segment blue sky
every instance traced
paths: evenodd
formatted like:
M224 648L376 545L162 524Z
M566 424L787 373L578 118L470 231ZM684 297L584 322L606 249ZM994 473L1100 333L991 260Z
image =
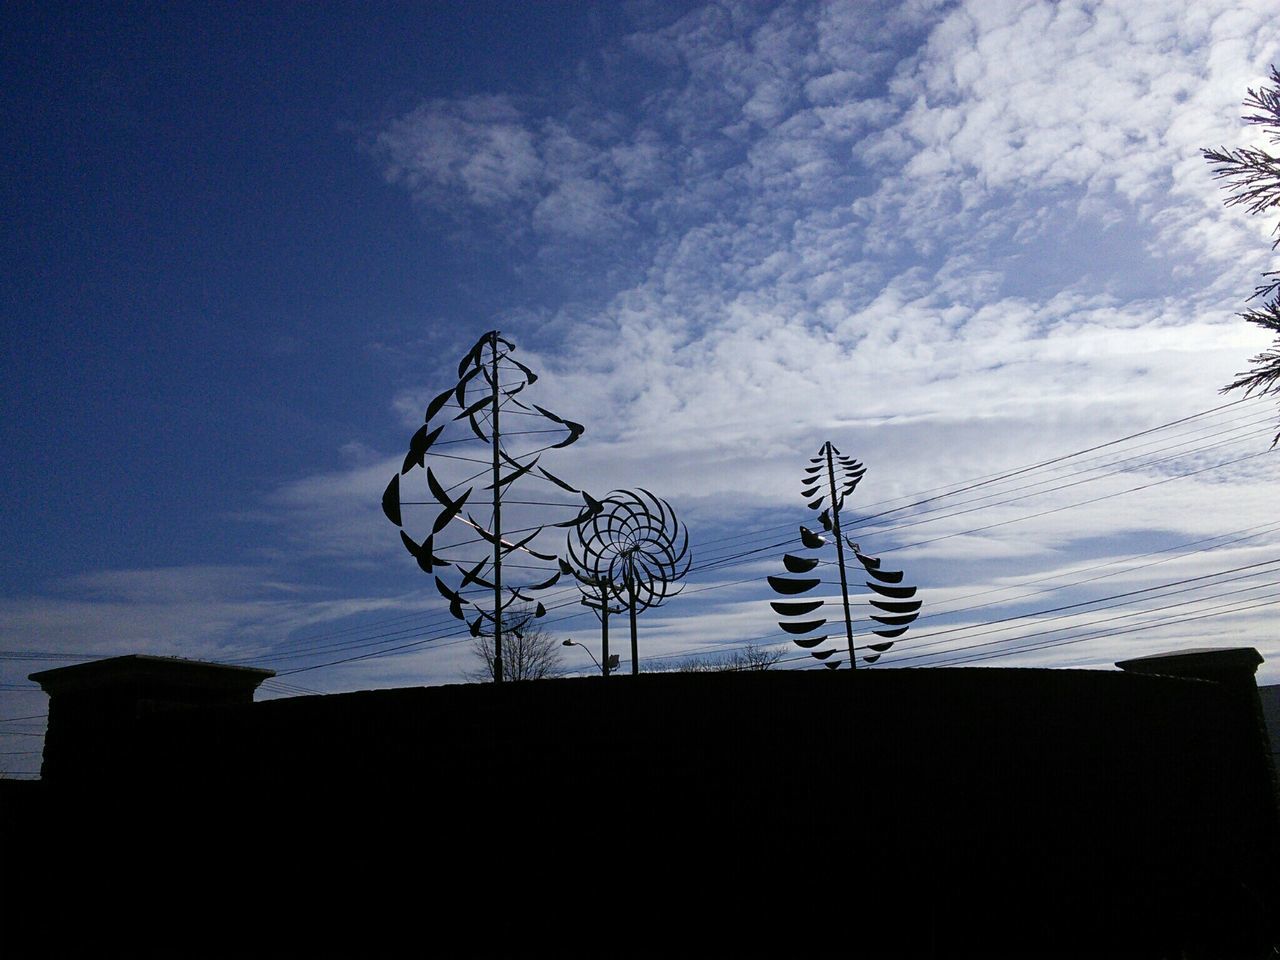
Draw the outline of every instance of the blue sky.
M431 398L481 332L499 327L542 376L539 403L587 425L586 437L557 460L557 471L599 490L644 485L675 504L705 559L770 545L807 518L795 478L826 438L869 466L852 508L936 491L1113 440L1217 406L1217 389L1268 342L1233 316L1270 260L1269 223L1226 208L1198 149L1256 139L1239 121L1240 102L1280 53L1280 31L1266 2L983 2L516 4L24 7L9 11L3 62L3 416L6 562L0 575L0 649L52 657L140 652L256 662L286 670L382 649L377 638L401 629L409 650L285 677L316 690L457 680L469 664L432 591L377 509L378 498ZM1274 462L1265 455L1274 405L1261 400L1098 452L1124 464L1077 460L936 504L1046 481L923 523L917 507L856 535L920 585L942 649L997 619L1264 562L1273 554ZM675 656L778 635L760 583L778 564L779 547L695 575L687 594L642 621L644 656ZM1265 606L1268 567L1253 580L1208 583L1199 619L999 658L991 664L1104 665L1122 657L1193 645L1250 643L1275 657ZM44 712L25 675L57 660L1 659L3 717ZM33 769L18 737L4 736L7 770ZM556 635L591 637L591 620L556 621Z

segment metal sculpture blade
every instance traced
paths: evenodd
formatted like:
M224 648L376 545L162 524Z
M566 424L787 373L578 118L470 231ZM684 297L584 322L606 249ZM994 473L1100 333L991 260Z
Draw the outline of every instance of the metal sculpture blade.
M797 595L808 591L821 583L821 579L815 578L796 579L774 576L769 576L767 580L770 586L775 592L785 595Z
M800 616L810 613L823 605L825 601L821 600L814 600L810 601L791 602L783 601L774 601L770 604L776 613L783 616Z
M783 562L784 566L788 572L796 574L811 572L821 561L817 558L804 558L795 556L787 553L783 558Z

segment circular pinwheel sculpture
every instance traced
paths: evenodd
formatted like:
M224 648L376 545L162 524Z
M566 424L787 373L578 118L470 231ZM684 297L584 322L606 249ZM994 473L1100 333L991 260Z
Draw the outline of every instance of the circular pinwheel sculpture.
M807 554L789 553L783 556L784 567L791 576L769 576L770 588L787 598L796 598L819 591L824 584L840 586L840 598L785 599L771 602L772 609L785 619L779 621L780 628L792 636L794 642L833 670L842 662L833 658L839 648L822 645L827 641L845 639L850 667L856 667L857 661L845 546L850 548L868 578L864 581L871 594L868 600L873 612L870 618L877 641L866 645L872 652L863 656L864 663L872 664L880 659L918 616L923 601L915 599L916 586L902 586L903 572L881 570L880 560L863 554L858 545L842 534L839 515L847 496L853 492L867 470L860 462L843 455L828 441L805 470L803 494L810 509L823 509L817 521L836 544L836 561L828 560L817 554L830 544L827 536L801 525L800 541ZM839 604L844 630L840 633L826 633L827 624L841 619L821 615ZM839 573L839 581L825 580L822 573L834 566Z
M619 600L629 612L631 633L631 671L638 674L637 613L659 605L678 592L692 562L687 528L679 521L670 505L646 490L615 490L599 502L600 509L573 526L568 538L569 562L561 562L562 571L577 578L586 604L601 609L603 658L608 661L607 621L610 597Z
M543 455L576 442L585 428L527 400L524 391L538 380L537 374L511 356L516 347L494 330L481 337L458 365L458 381L428 403L423 424L412 437L401 469L390 481L381 500L384 513L399 530L402 543L424 572L434 575L435 585L454 616L468 622L473 636L489 635L494 638L496 680L502 681L503 612L514 604L540 618L547 611L535 594L554 585L563 574L557 566L560 535L551 530L576 526L598 513L601 504L541 466Z

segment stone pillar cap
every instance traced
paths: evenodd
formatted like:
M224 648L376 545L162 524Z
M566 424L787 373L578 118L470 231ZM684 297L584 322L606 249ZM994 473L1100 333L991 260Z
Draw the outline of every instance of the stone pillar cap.
M1256 649L1251 647L1233 647L1229 648L1198 648L1136 658L1117 662L1116 666L1124 671L1137 674L1209 679L1221 679L1224 674L1242 674L1253 676L1264 659Z
M206 662L173 657L162 657L138 654L97 660L33 673L28 678L38 684L50 695L88 690L109 688L118 684L146 680L197 686L212 689L252 691L264 680L275 676L274 670Z

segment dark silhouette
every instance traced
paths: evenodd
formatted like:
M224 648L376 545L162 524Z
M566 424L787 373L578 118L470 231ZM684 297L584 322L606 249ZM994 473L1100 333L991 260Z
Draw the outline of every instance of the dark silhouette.
M868 579L864 583L875 595L869 601L875 612L871 618L879 627L871 631L880 639L868 645L872 652L863 656L864 663L874 664L908 628L918 616L923 601L915 599L915 586L902 586L903 572L882 570L879 559L864 555L857 544L842 533L840 512L847 498L855 489L867 471L861 462L844 455L828 441L805 469L802 493L810 510L823 509L817 520L835 542L844 638L851 669L857 666L845 549L846 543L862 566ZM819 566L824 563L822 557L785 554L782 563L791 577L770 576L767 581L776 594L794 598L819 588L825 583ZM819 646L828 640L840 640L839 634L818 633L829 621L828 616L805 620L779 620L779 626L793 637L793 641L830 669L837 669L842 661L833 658L837 648ZM809 599L772 601L771 606L778 615L789 618L811 616L834 601ZM828 538L801 525L801 545L816 552L828 544Z
M1280 157L1264 149L1250 147L1231 149L1224 146L1216 150L1204 149L1201 154L1213 165L1214 175L1228 192L1225 205L1244 205L1250 214L1267 214L1280 209ZM1261 127L1272 145L1280 145L1280 72L1272 65L1268 85L1248 90L1243 106L1249 111L1241 118L1247 123ZM1256 393L1266 396L1276 393L1280 376L1280 335L1269 348L1251 359L1251 369L1223 388L1222 393L1243 388L1246 397ZM1274 335L1280 334L1280 271L1264 271L1262 282L1248 299L1260 301L1260 305L1239 314L1242 318L1269 331ZM1272 250L1280 243L1280 222L1272 229L1276 237ZM1273 440L1273 447L1280 439L1279 431Z
M515 681L541 679L555 674L560 663L560 644L535 621L531 613L524 611L509 619L510 626L505 626L502 647L502 674L505 679ZM497 657L492 637L484 632L474 641L473 652L481 668L467 673L467 679L479 682L497 681L495 665Z
M584 602L598 612L602 627L602 657L607 665L610 659L608 644L608 615L621 610L609 607L610 598L616 599L629 614L631 645L631 674L639 674L637 613L658 606L681 590L679 582L688 572L692 562L687 528L679 521L669 504L644 489L613 491L600 502L601 509L572 527L568 540L569 562L561 562L562 571L578 579Z
M435 585L455 618L468 621L472 636L492 638L494 681L504 679L504 611L514 604L532 605L534 618L544 617L546 610L535 594L554 585L562 575L546 527L571 527L600 511L600 503L539 465L543 453L575 443L585 428L525 399L524 391L539 379L535 373L512 356L516 347L494 330L481 337L458 365L458 382L435 397L427 406L422 427L414 434L400 471L391 479L382 496L383 513L399 528L401 541L423 571L434 575ZM406 533L404 507L439 508L421 541ZM458 463L486 462L474 456L476 442L483 446L488 468L467 471L451 484L442 483L433 469ZM541 483L540 498L519 500L506 496L515 483L535 480ZM403 499L402 482L402 478L424 478L427 499ZM546 566L536 574L504 579L504 559L516 553L521 571ZM523 519L504 528L503 506L522 510ZM466 424L461 436L442 440L441 435L453 423ZM468 586L484 588L491 598L487 607ZM543 514L557 509L568 517L552 524ZM461 575L452 586L441 577L451 568ZM521 420L515 428L503 427L504 418ZM483 500L489 511L467 512ZM477 493L476 482L490 481ZM442 413L447 418L433 426Z
M0 876L7 954L24 955L14 931L27 931L45 956L127 947L129 953L398 953L401 941L447 954L687 952L908 957L1266 957L1277 933L1277 808L1253 673L1261 658L1248 648L1129 660L1119 670L946 669L646 674L621 684L586 678L370 691L250 703L243 696L269 672L134 657L67 667L34 675L51 697L43 781L0 792ZM855 744L826 732L875 729Z

